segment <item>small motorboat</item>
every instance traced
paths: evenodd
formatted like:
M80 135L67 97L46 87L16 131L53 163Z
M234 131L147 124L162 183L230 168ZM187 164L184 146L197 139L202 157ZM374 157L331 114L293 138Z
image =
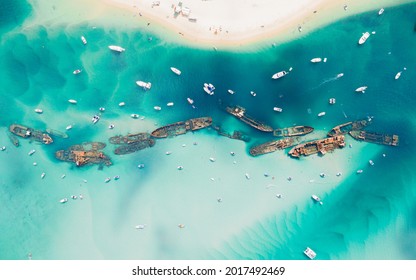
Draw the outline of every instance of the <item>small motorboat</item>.
M319 197L317 195L313 194L311 197L314 201L322 205L323 203Z
M137 114L131 114L130 116L135 119L139 118L139 115Z
M41 175L41 179L43 179L45 177L46 173L44 171Z
M327 112L320 112L320 114L319 112L317 116L320 117L324 116L326 113Z
M34 111L39 114L42 114L43 112L43 110L39 108L36 108Z
M118 105L121 107L125 106L125 102L120 102Z
M99 115L94 115L92 119L93 124L95 124L99 121L100 117Z
M154 106L154 110L159 111L162 109L160 106Z
M83 71L81 69L77 69L73 71L73 74L76 75L81 73Z
M84 36L81 36L81 40L84 45L86 45L87 44L87 40L86 39Z
M59 201L59 202L63 204L69 201L68 200L67 198L64 198Z
M354 91L358 92L365 93L365 90L369 87L365 86L360 86L362 87L359 87Z
M181 75L181 71L178 69L174 67L169 68L171 69L171 71L177 75Z
M336 103L336 99L334 98L330 98L329 100L329 104L333 105L334 104Z
M77 104L77 101L73 99L69 99L68 102L72 104Z
M236 92L230 89L228 89L228 93L232 95Z
M246 179L248 179L249 181L250 177L248 173L247 172L245 175Z
M30 156L32 155L37 151L33 149L31 150L30 150L28 154Z
M402 73L402 71L398 72L395 76L395 80L399 79Z
M104 182L107 183L111 181L111 178L109 177L107 177Z
M278 107L274 107L273 110L277 112L282 112L283 110L283 109Z
M168 101L167 106L170 107L174 106L174 103L173 102L169 102Z
M322 58L318 57L316 58L311 59L311 62L314 63L318 63L322 61Z

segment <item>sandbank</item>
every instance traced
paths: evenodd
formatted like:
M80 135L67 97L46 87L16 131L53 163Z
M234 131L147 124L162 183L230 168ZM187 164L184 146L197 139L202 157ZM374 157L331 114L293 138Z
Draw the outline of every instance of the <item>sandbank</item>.
M352 15L367 11L374 10L376 17L379 9L398 4L396 0L369 1L351 0L300 0L296 1L276 0L264 0L248 1L234 0L222 1L214 0L184 1L171 0L163 1L145 0L141 1L119 0L105 0L108 4L127 8L147 21L149 26L152 22L161 26L174 33L186 43L216 47L221 47L245 45L260 41L266 41L272 39L279 42L290 40L303 35L319 27ZM400 4L411 2L410 0L403 0Z

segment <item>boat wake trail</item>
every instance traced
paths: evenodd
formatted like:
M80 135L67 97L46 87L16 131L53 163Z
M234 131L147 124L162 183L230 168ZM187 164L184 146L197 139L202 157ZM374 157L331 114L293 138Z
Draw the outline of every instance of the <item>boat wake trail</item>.
M329 82L335 81L339 79L345 75L342 73L340 73L338 74L334 77L332 77L328 79L327 79L320 83L320 84L316 87L312 89L316 89Z

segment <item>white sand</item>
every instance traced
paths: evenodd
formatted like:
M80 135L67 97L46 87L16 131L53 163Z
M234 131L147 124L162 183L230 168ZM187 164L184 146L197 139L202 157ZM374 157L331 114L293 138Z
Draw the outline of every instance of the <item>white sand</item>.
M140 1L122 0L106 0L107 2L127 7L149 22L155 22L163 25L185 39L188 43L201 44L212 46L234 46L265 40L276 36L280 41L297 37L318 27L344 17L365 11L373 10L377 13L380 8L399 4L394 0L369 1L351 0L299 0L295 1L279 0L229 0L225 1L213 0L176 1L172 0L162 1L144 0ZM186 12L174 13L180 1L182 10ZM412 2L410 0L405 0L400 3ZM160 1L159 5L152 4Z
M206 47L227 47L246 46L256 42L268 41L279 43L299 37L320 27L345 17L371 10L376 14L380 8L413 2L412 0L385 0L371 1L349 0L299 0L295 1L279 0L188 0L182 1L182 6L190 9L189 16L185 16L180 13L175 17L174 8L181 1L169 0L161 0L159 6L152 6L153 0L78 0L68 1L50 0L48 1L30 1L34 9L32 20L23 23L24 28L30 28L32 24L53 25L64 23L71 25L81 23L87 23L95 25L117 27L126 29L133 28L146 28L164 38L165 40ZM195 18L197 22L191 22L189 18Z

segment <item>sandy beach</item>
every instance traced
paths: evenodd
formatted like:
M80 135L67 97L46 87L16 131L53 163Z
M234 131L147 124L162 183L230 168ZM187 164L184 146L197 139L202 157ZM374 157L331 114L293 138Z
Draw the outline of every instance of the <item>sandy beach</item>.
M236 0L225 1L211 0L189 1L176 1L172 0L164 1L145 0L141 1L115 0L105 0L108 4L129 8L132 12L146 20L148 25L155 23L161 25L165 28L174 32L179 38L183 37L185 42L193 44L215 46L229 46L244 45L259 41L266 41L272 38L279 42L293 39L336 20L366 11L375 10L375 12L390 5L398 5L397 1L385 0L375 2L369 1L365 2L357 0L301 0L289 3L283 0L240 1ZM406 0L402 4L412 1Z

